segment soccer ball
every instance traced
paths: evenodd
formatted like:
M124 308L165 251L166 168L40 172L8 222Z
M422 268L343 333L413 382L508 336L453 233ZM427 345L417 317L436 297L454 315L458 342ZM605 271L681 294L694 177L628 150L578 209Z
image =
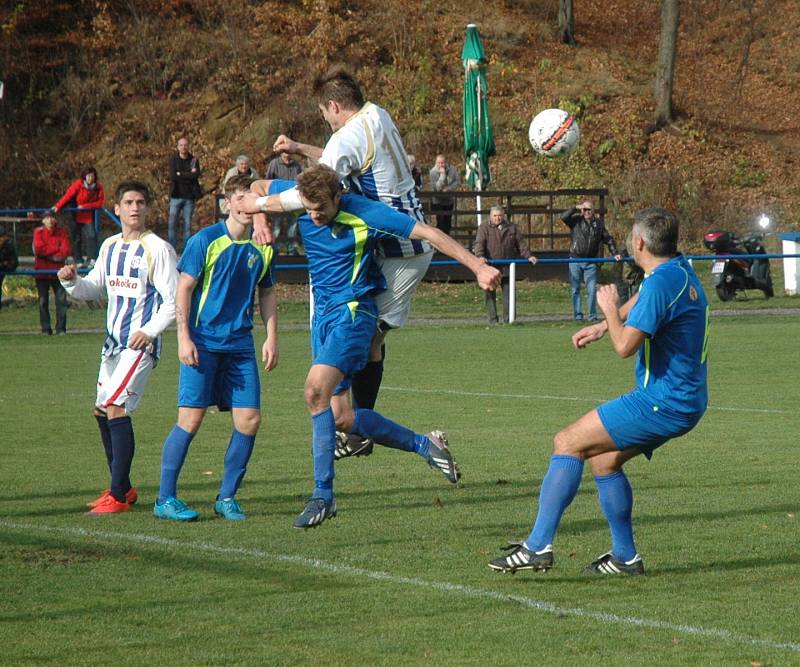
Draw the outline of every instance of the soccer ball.
M533 148L538 154L550 157L562 157L571 154L578 146L580 138L580 133L578 125L574 118L566 111L559 109L548 109L541 112L534 117L529 128L529 140Z

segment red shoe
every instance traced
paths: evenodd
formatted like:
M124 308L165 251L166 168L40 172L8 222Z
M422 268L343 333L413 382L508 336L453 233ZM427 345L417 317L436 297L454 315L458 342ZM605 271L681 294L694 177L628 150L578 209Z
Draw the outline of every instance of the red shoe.
M98 506L103 503L108 496L110 496L110 489L105 489L97 499L86 504L89 507L93 508ZM136 490L133 486L125 495L127 503L130 505L134 505L138 499L138 495Z
M90 511L85 514L93 516L100 515L125 512L129 510L130 506L129 502L119 502L109 493L105 498L105 500Z

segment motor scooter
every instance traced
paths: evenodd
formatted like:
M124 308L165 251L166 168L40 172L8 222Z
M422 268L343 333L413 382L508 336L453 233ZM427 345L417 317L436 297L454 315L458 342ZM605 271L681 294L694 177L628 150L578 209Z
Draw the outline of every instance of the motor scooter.
M774 296L769 260L757 258L732 258L714 260L711 268L712 281L720 301L730 301L734 299L737 292L749 289L757 289L762 291L767 299ZM718 230L704 234L704 246L717 255L742 255L767 254L763 243L765 232L751 232L739 239L734 232Z

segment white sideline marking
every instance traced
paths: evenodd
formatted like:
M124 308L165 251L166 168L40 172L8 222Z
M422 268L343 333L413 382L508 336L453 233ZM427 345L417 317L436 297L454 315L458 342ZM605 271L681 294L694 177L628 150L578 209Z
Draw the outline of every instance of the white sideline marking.
M497 393L487 392L473 392L460 390L428 389L398 387L382 385L381 390L426 394L438 394L464 396L488 398L500 398L545 400L602 403L612 399L606 398L576 397L550 395ZM772 409L729 407L725 407L709 405L708 410L772 414L796 414L795 411Z
M54 533L155 545L184 549L188 548L228 556L241 556L304 566L343 575L365 578L397 585L431 589L439 592L456 594L466 597L513 603L535 610L558 616L569 616L593 620L606 624L611 623L666 631L718 640L729 643L734 643L800 652L800 642L782 642L735 633L728 630L672 623L658 620L626 616L572 607L560 607L550 603L523 596L446 582L432 581L395 575L388 573L332 563L297 555L275 554L252 548L225 547L203 542L187 542L151 535L132 533L117 533L76 528L26 524L0 520L0 526L11 529Z

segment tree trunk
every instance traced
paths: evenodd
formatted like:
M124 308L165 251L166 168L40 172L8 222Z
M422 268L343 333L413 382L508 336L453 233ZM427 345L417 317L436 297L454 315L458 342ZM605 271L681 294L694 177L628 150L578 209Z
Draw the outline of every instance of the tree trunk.
M559 39L563 44L575 45L574 30L573 0L559 0L558 24L559 32Z
M656 103L655 124L657 128L663 127L672 121L674 117L672 102L672 95L680 8L678 0L662 0L661 28L660 43L657 62L655 85L655 99Z

